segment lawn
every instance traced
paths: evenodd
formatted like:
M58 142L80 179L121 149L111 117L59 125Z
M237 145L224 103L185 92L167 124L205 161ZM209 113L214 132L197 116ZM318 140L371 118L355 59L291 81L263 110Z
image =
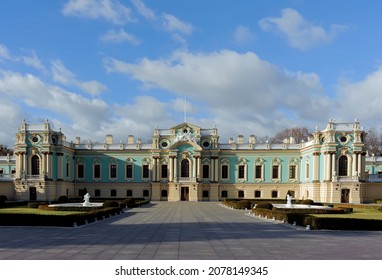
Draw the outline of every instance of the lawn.
M78 213L82 213L78 211L58 211L44 210L40 210L35 208L21 207L11 207L9 208L0 208L0 214L33 214L50 215L54 215L63 216Z
M369 208L354 208L352 213L340 214L312 214L311 216L319 217L336 218L344 218L363 219L367 219L382 220L382 211L379 210L374 208L375 209Z

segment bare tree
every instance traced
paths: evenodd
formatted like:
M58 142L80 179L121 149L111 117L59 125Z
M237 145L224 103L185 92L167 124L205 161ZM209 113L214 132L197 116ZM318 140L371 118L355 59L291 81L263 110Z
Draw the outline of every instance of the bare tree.
M364 143L366 147L369 154L372 155L374 155L373 154L377 156L382 154L382 136L381 131L375 128L370 128L366 135L366 136L364 139Z
M271 143L281 143L286 139L290 139L291 136L295 139L296 143L300 143L302 141L306 141L308 140L308 136L312 134L313 133L310 133L308 129L304 127L297 127L289 129L289 128L283 130L279 132L272 138L270 140Z
M4 156L8 154L12 154L14 152L5 145L0 144L0 156Z

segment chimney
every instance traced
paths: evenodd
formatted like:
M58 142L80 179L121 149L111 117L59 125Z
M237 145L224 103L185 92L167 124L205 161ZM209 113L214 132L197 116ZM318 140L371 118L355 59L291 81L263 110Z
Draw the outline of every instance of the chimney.
M78 135L75 139L75 144L78 144L76 145L80 144L81 139Z
M244 139L243 135L238 135L237 142L237 144L243 144L244 143Z
M134 136L133 135L129 135L128 138L128 143L126 144L134 144Z
M113 144L113 135L109 134L107 135L106 136L106 144L110 145Z

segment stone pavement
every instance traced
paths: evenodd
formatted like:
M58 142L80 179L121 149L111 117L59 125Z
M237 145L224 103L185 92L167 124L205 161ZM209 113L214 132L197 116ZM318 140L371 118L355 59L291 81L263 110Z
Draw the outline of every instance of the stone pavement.
M382 259L382 232L360 231L309 231L302 228L249 216L248 211L232 210L212 202L154 202L147 207L129 210L125 213L105 220L74 228L26 227L0 227L0 259L27 260L45 260L49 259L68 260L86 260L141 259L145 260L160 259L169 260L192 259L196 260L239 259L267 260L332 259L340 260L353 259Z

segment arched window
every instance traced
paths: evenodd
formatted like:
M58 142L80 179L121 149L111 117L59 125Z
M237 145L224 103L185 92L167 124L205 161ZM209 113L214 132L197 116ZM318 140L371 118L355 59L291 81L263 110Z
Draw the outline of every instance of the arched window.
M39 175L40 173L40 158L36 155L34 155L31 160L32 163L31 167L32 165L31 175Z
M181 162L181 177L189 177L189 161L187 159L183 159Z
M344 155L339 158L339 166L338 175L341 176L347 176L348 174L348 161L347 156Z

